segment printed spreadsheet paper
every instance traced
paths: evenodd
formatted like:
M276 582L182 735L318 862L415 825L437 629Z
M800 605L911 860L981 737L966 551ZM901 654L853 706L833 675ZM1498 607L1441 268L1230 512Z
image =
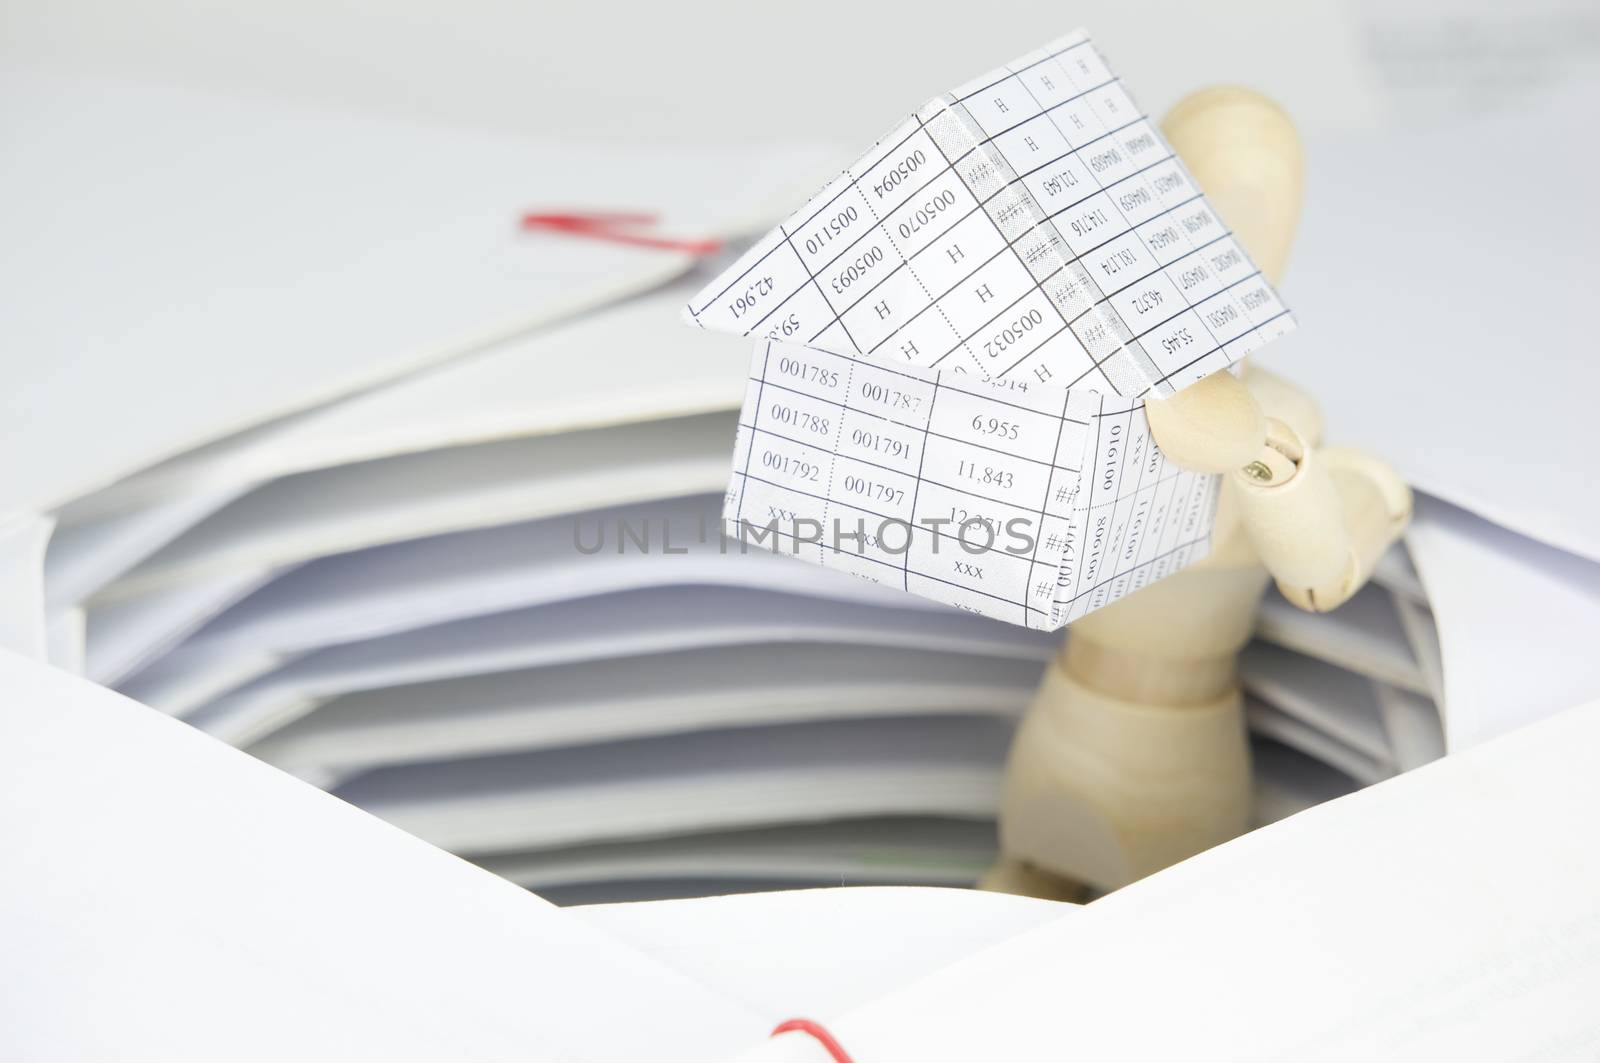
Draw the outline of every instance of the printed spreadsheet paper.
M1033 628L1054 629L1201 558L1207 551L1219 486L1218 478L1176 468L1154 446L1141 401L1084 390L1060 391L934 372L915 374L863 359L766 340L760 343L740 421L724 517L731 538L787 552L977 613Z
M895 130L695 297L686 312L701 327L779 338L819 349L994 379L1020 378L1050 388L1086 387L1122 395L1168 394L1225 366L1292 326L1276 294L1212 210L1155 125L1139 110L1084 34L1079 32L931 102Z
M943 601L1032 627L1057 627L1204 556L1219 483L1169 465L1148 435L1143 398L1170 395L1293 328L1293 319L1149 119L1142 114L1087 37L1079 31L925 105L695 297L685 313L698 326L758 336L725 517L733 535L770 525L798 554Z

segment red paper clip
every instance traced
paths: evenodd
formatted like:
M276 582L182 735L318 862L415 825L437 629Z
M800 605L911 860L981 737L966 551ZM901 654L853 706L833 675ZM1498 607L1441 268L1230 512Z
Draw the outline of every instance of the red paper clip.
M521 220L523 230L548 230L576 236L616 243L703 255L714 253L722 248L724 241L714 238L697 238L654 235L637 230L653 228L658 220L654 214L631 212L601 212L526 213Z
M807 1034L818 1042L830 1055L836 1063L854 1063L842 1045L820 1024L810 1019L797 1018L788 1020L778 1025L772 1032L773 1037L789 1032L799 1032Z

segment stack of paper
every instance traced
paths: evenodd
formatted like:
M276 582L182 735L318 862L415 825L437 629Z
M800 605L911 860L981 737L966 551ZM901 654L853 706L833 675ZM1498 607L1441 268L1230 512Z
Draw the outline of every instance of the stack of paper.
M518 230L529 207L659 214L658 235L739 235L764 227L788 196L826 173L822 152L781 147L751 162L723 155L649 158L502 143L142 85L97 84L13 71L7 83L29 106L8 110L7 222L31 254L6 258L8 350L23 352L2 417L20 442L4 452L7 640L187 721L535 885L752 873L812 879L863 866L875 880L970 881L989 860L988 825L1010 727L1051 648L1046 641L759 554L724 556L715 519L744 380L744 343L683 330L675 310L717 265L684 252ZM736 169L774 204L728 202L724 177ZM88 160L110 151L123 178L108 190ZM77 215L50 223L45 204L77 200Z
M1000 770L1012 729L1058 641L763 552L725 547L718 522L749 361L746 341L681 328L675 310L723 264L680 252L516 231L521 209L552 204L660 213L664 231L754 234L792 200L726 205L730 171L745 189L821 185L828 169L816 151L646 159L502 143L137 85L98 85L11 73L7 89L32 105L7 109L0 211L14 240L0 262L10 379L0 409L12 445L0 454L3 638L187 722L523 885L571 899L693 893L775 883L970 883L990 862ZM1594 565L1565 554L1548 558L1460 511L1425 499L1415 533L1380 566L1376 585L1330 616L1311 617L1270 596L1240 671L1256 741L1260 820L1272 820L1430 760L1459 745L1570 703L1588 678L1553 679L1522 700L1502 677L1547 676L1567 667L1572 628L1594 612ZM1499 667L1484 647L1508 624L1527 636L1525 672ZM1284 369L1355 364L1292 342ZM1335 427L1357 425L1332 380L1317 383ZM1353 433L1412 472L1401 438ZM1314 212L1303 262L1334 254ZM1466 506L1474 501L1417 472L1418 484ZM1513 607L1532 588L1542 594L1532 622ZM117 158L120 180L107 184L95 160Z
M1156 1058L1509 1058L1535 1044L1564 1059L1594 1046L1597 926L1591 910L1600 862L1581 844L1600 788L1587 762L1600 730L1599 702L1227 844L1082 908L973 891L834 889L562 910L107 690L0 650L0 824L11 864L0 882L0 936L8 943L0 976L0 1052L11 1058L180 1060L374 1056L398 1060L709 1060L753 1050L755 1059L824 1061L830 1055L803 1033L766 1039L776 1024L801 1015L823 1021L859 1061L1033 1057L1046 1050Z

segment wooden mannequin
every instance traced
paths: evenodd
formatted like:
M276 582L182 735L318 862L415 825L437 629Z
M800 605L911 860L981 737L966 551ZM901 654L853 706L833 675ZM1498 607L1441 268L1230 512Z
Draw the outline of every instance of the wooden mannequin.
M1334 608L1356 592L1410 517L1410 491L1387 465L1355 452L1318 448L1321 418L1311 399L1271 374L1248 368L1242 374L1218 373L1172 398L1146 402L1153 435L1170 459L1188 468L1225 475L1211 553L1204 561L1074 623L1017 733L1007 769L1001 813L1001 860L981 883L987 888L1063 898L1111 890L1240 834L1249 828L1250 766L1235 659L1254 629L1256 610L1270 577L1297 606L1316 612ZM1259 267L1275 283L1283 272L1298 213L1303 177L1300 143L1288 118L1270 101L1247 90L1222 86L1181 100L1162 124L1167 137Z

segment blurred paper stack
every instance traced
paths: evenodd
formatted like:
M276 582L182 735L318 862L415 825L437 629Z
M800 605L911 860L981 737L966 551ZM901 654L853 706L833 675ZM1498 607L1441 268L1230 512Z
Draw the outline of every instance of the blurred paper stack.
M971 883L994 855L993 816L1011 730L1058 641L720 540L718 515L745 380L748 341L681 328L682 302L718 266L687 251L517 230L526 208L649 212L664 231L739 239L826 178L831 156L803 148L653 156L546 148L168 89L8 74L1 547L9 640L191 723L443 847L560 900L725 892L774 884ZM1458 724L1455 699L1500 614L1475 616L1470 601L1497 601L1474 543L1502 565L1549 549L1576 610L1600 582L1588 559L1549 548L1502 541L1511 532L1425 498L1412 547L1390 555L1360 596L1324 617L1297 612L1273 594L1240 669L1256 740L1260 820L1274 819L1442 755L1448 702L1452 741L1485 738L1490 724ZM1293 341L1272 366L1291 374L1318 355ZM1406 465L1402 439L1353 439Z

